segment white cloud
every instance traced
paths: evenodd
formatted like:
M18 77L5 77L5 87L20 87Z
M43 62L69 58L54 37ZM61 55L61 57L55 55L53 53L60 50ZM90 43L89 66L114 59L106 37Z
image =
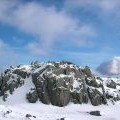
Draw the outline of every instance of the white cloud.
M41 50L39 45L41 44L34 43L30 43L25 47L30 50L30 53L38 55L47 55L48 54L47 51L46 51L42 49Z
M23 52L21 54L20 51L24 48L16 48L12 46L11 46L4 41L4 40L0 38L0 72L4 71L5 69L12 65L15 65L22 64L26 61L27 64L28 62L28 61L32 60L36 57L32 58L33 56L30 55ZM19 52L17 52L18 49Z
M120 74L120 57L118 56L116 57L113 58L113 59L106 62L104 62L97 67L97 71L98 71L104 75L116 75Z
M115 14L117 13L118 14L119 9L120 11L120 1L118 0L66 0L65 2L65 6L67 10L70 10L75 9L80 7L84 7L84 8L92 11L93 13L93 11L101 14L101 13L106 15L107 14Z
M15 50L11 50L13 49L6 43L5 43L3 39L0 39L0 71L4 69L4 67L6 67L16 63L16 57L17 59L16 54L14 51Z
M78 22L78 20L73 18L67 14L66 13L64 10L58 11L57 11L55 7L45 7L41 5L34 2L27 3L23 4L22 3L18 3L18 1L14 1L12 5L12 2L5 0L5 2L1 1L0 0L0 5L2 6L0 9L0 21L1 21L6 24L6 23L10 25L14 26L26 33L39 37L39 39L38 41L34 41L31 43L29 43L28 48L29 49L35 53L41 54L46 53L51 50L52 47L58 39L59 38L63 36L71 36L71 38L76 38L74 39L70 39L73 41L77 41L74 43L82 42L84 42L79 39L82 38L84 35L85 37L85 38L96 35L95 34L95 32L91 26ZM70 43L70 40L66 40L66 42L69 41Z

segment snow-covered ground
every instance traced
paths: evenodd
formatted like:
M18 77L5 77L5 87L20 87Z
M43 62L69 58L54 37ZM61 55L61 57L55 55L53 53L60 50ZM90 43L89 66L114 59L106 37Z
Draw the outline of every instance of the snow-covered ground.
M0 120L56 120L60 118L65 118L65 120L120 120L119 115L120 117L120 102L116 102L115 105L109 102L108 105L106 105L94 106L89 103L90 104L75 104L71 103L64 107L59 107L51 105L46 105L38 101L37 103L28 103L26 99L25 98L27 92L30 88L34 86L30 79L26 79L25 84L21 87L15 90L14 94L12 95L9 94L7 101L5 103L1 98L0 101L1 105L0 106ZM89 111L99 110L102 116L93 116L88 113ZM27 114L29 114L34 117L26 117ZM21 92L22 90L22 94Z
M89 104L85 105L87 104L77 105L79 104L69 104L68 106L64 107L58 107L50 105L46 105L41 103L32 104L28 103L24 104L20 104L4 105L0 105L0 120L56 120L60 118L67 118L64 120L120 120L120 102L118 102L114 105L110 104L109 105L105 105L97 106L96 107ZM92 111L93 110L98 110L100 111L102 116L93 116L87 113L88 112ZM33 117L27 118L26 115L26 114L30 114L31 115L35 117Z
M64 107L59 107L51 105L46 105L38 101L37 103L28 103L25 98L26 94L26 93L33 85L33 84L30 79L26 79L24 86L21 87L15 90L14 94L12 95L9 94L9 96L6 102L2 102L4 101L0 99L0 104L1 102L0 109L0 120L56 120L60 118L65 118L65 120L120 120L119 115L120 117L120 102L116 102L115 105L109 102L108 105L106 105L94 106L89 103L90 104L75 104L71 103L68 105ZM88 113L89 111L99 110L102 116L93 116ZM29 114L34 117L26 117L27 114ZM22 94L18 94L19 93L20 93ZM22 90L22 93L21 92Z

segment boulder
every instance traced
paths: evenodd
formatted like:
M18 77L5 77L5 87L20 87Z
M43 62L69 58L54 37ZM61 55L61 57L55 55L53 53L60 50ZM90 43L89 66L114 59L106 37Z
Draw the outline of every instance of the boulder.
M117 83L112 80L109 80L107 83L107 87L111 88L116 89Z
M31 92L29 92L26 96L27 100L31 103L36 103L38 99L37 91L35 90Z
M50 100L53 105L59 106L61 107L66 105L69 103L71 96L70 97L70 92L71 84L70 86L71 82L71 78L63 77L65 78L58 78L50 76L49 75L47 79L48 85L48 90L50 98Z
M91 115L97 116L101 116L100 111L91 111L90 114Z
M24 116L30 120L33 118L36 118L36 116L32 116L31 114L26 114L26 116Z

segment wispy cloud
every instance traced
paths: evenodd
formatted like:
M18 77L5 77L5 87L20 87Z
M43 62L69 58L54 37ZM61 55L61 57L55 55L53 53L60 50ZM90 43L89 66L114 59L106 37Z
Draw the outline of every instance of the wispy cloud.
M16 58L16 53L15 53L13 49L12 51L12 49L8 44L3 41L5 40L0 39L0 72L3 68L4 70L4 67L9 66L7 65L15 64Z
M102 50L94 52L95 51L91 52L84 52L80 51L82 52L78 51L79 52L75 51L77 52L69 51L60 51L56 53L61 56L66 56L62 58L66 60L69 59L67 60L72 60L72 61L77 63L78 64L91 66L92 68L96 69L96 66L99 66L101 63L101 61L110 60L108 59L114 56L110 54L108 54L109 50L104 51L104 49L102 49Z
M6 46L7 48L7 44L4 43L2 39L0 39L0 50L1 52L3 48L4 49Z
M5 43L3 39L0 38L0 54L1 58L3 56L8 56L14 54L14 52L7 43Z
M0 72L6 69L7 68L12 65L23 64L26 60L26 63L28 63L35 59L36 57L33 58L33 56L25 53L23 51L21 54L20 50L21 52L23 48L19 48L11 46L6 42L4 42L4 40L0 38Z
M45 54L49 52L52 48L54 45L56 41L60 40L59 38L67 42L73 41L77 41L75 42L74 42L77 46L78 43L82 46L84 42L84 47L86 42L86 44L87 44L89 40L88 38L95 35L96 33L93 27L86 24L82 23L75 18L72 18L70 15L66 14L65 10L58 11L55 7L46 7L36 3L37 2L30 2L23 4L19 2L14 0L13 5L12 2L6 0L3 2L4 1L0 1L0 11L0 21L1 21L17 28L24 32L32 35L39 38L39 40L35 41L35 40L31 43L25 46L29 48L27 49L33 52L31 53L40 54ZM71 37L66 37L64 36L69 36ZM66 39L63 38L65 37ZM70 38L69 40L67 39Z
M70 9L74 8L73 9L80 7L86 7L86 9L92 8L92 10L95 9L99 11L100 12L104 12L102 13L106 12L110 12L108 13L115 12L118 8L119 10L120 5L120 1L118 0L73 0L75 1L71 0L66 0L65 2L65 6Z

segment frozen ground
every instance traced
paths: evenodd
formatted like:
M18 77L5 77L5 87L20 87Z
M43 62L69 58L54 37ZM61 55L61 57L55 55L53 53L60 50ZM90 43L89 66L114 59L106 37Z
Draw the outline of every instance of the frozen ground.
M57 120L59 118L67 118L64 120L120 120L120 102L118 102L114 105L110 104L108 105L104 105L98 106L96 107L89 104L85 105L87 104L77 105L79 104L69 104L68 106L64 107L58 107L50 105L45 105L41 103L32 104L28 103L24 104L20 104L4 105L0 105L0 120ZM87 112L89 112L93 110L98 110L100 111L102 116L93 116L88 114ZM30 115L34 116L34 117L26 118L26 114L30 114ZM37 118L34 118L35 116Z
M26 101L25 96L27 92L33 85L29 80L26 80L25 85L17 89L16 90L13 95L9 95L9 96L6 102L2 102L4 101L1 99L0 100L0 104L3 104L1 105L0 106L0 120L56 120L60 118L67 118L64 120L120 120L120 102L116 102L114 106L111 102L107 105L93 106L89 103L90 104L75 104L71 103L65 107L58 107L50 105L46 105L39 102L31 104ZM100 111L102 116L93 116L87 113L88 112L92 111L94 110L98 110ZM26 114L29 114L33 116L36 116L36 118L32 117L26 118Z

